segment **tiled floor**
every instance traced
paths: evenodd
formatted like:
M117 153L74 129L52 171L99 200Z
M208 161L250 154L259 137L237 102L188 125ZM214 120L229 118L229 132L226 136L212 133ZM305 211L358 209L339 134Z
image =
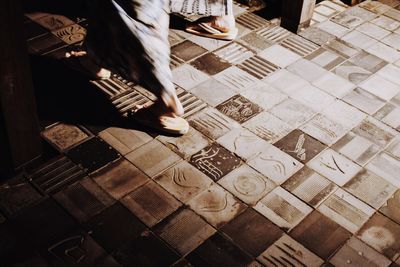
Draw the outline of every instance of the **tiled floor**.
M360 6L349 8L336 1L323 1L316 7L311 27L295 35L235 4L235 11L240 32L237 41L227 42L198 37L171 28L170 40L172 47L171 65L179 96L184 105L191 128L188 134L179 138L114 127L97 128L59 123L48 125L42 132L42 137L60 153L41 166L0 186L0 258L20 259L27 266L64 266L75 264L82 266L390 266L400 266L400 99L400 1L396 0L364 1ZM86 21L69 19L63 16L37 13L25 21L29 48L32 53L58 56L81 41L85 33ZM155 98L140 87L114 74L110 80L93 82L123 115L132 105L152 102Z

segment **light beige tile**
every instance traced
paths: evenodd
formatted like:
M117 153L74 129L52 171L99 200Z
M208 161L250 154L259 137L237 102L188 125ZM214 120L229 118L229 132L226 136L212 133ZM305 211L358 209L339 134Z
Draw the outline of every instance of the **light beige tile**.
M368 47L366 50L368 52L378 57L382 58L382 59L391 63L392 63L400 59L400 52L391 47L381 43L377 43L373 45Z
M265 109L269 109L283 101L289 97L265 82L259 82L253 86L247 88L243 90L240 94Z
M400 161L397 159L390 156L389 154L382 152L372 159L366 166L367 169L377 174L398 188L400 188L400 178L399 174L400 170Z
M400 86L387 80L379 75L373 75L368 79L366 80L362 83L360 85L361 88L387 101L393 98L400 90Z
M180 66L172 71L173 81L174 83L178 85L184 89L189 90L195 87L210 78L208 75L196 69L190 65L186 64Z
M299 55L285 48L278 44L276 44L269 47L267 48L258 54L260 57L264 58L268 61L273 63L278 66L282 68L284 68L288 66L301 58Z

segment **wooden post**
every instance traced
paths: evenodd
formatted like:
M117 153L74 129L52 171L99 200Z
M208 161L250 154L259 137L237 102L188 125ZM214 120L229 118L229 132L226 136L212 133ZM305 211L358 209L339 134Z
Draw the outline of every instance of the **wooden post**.
M281 22L281 26L295 33L302 28L308 27L310 23L316 2L316 0L282 0L282 9Z
M1 34L0 41L0 180L5 178L10 174L41 155L41 144L36 107L32 83L26 43L24 38L23 21L23 16L19 0L3 0L0 10L0 30Z

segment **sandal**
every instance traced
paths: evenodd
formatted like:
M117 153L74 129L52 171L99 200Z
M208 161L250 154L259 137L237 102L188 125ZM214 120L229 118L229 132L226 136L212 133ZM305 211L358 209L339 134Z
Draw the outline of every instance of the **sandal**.
M102 80L109 79L111 76L111 71L108 70L103 68L97 67L99 66L87 56L86 52L82 51L70 51L72 52L67 52L65 55L64 62L73 69L85 75L86 76L90 76L92 79L97 80Z
M215 24L215 19L208 17L204 17L206 18L201 18L193 22L189 23L187 25L185 30L190 33L204 37L205 37L222 40L227 40L229 41L234 40L238 33L238 28L235 27L230 29L229 28L223 29L225 28L216 28L219 26Z

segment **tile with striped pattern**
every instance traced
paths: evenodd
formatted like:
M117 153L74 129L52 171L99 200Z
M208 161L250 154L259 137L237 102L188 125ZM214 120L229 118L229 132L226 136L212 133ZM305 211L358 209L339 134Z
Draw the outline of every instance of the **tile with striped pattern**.
M177 95L183 106L185 113L185 114L181 117L186 118L202 110L207 107L207 104L192 94L183 89L179 87L176 89Z
M231 67L221 72L214 76L215 79L221 83L227 86L234 91L239 93L243 90L253 85L258 82L259 82L259 79L258 79L252 75L234 66Z
M242 14L235 18L237 23L242 25L251 30L254 30L259 28L270 24L270 22L252 13L248 12Z
M122 115L126 116L129 111L135 107L139 105L145 105L150 104L153 102L141 94L132 89L116 96L111 99L113 104Z
M239 64L245 60L253 56L253 51L252 53L249 49L242 45L234 42L214 52L213 53L217 55L219 57L227 61L232 64Z
M239 64L238 67L243 70L250 74L259 79L263 79L280 68L274 64L259 56L256 55L252 57Z
M320 46L297 35L292 35L287 38L281 41L280 45L294 52L303 57L308 55L319 48Z
M256 31L256 33L269 41L274 42L278 42L282 41L287 38L291 36L293 36L293 34L287 30L279 26L275 25L271 25L271 26L266 27Z

